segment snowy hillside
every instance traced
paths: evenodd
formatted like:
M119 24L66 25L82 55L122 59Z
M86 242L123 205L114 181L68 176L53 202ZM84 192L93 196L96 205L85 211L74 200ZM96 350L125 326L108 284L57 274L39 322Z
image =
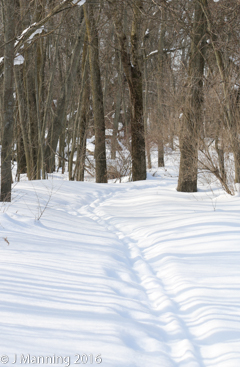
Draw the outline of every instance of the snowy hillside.
M11 365L17 359L15 366L26 364L65 366L81 364L113 367L240 367L240 196L230 197L220 189L201 186L197 194L177 193L176 188L176 177L163 169L158 171L158 177L149 176L147 181L117 184L102 184L71 182L59 179L18 183L13 191L13 203L8 206L2 206L0 214L0 284L1 290L0 333L1 337L0 364Z

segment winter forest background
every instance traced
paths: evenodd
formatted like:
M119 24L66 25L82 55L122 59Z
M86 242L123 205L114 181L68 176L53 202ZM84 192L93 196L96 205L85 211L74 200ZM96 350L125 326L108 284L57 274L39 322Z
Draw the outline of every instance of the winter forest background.
M240 183L239 108L239 3L235 1L198 0L194 1L134 0L119 1L109 0L74 1L36 0L11 0L1 2L0 52L1 56L0 122L1 126L1 201L10 200L11 181L20 179L21 174L26 174L29 180L44 178L55 170L68 171L69 179L83 181L86 172L96 179L98 183L128 175L133 180L146 180L146 166L151 169L151 150L158 149L158 167L164 166L164 149L180 150L181 156L177 191L192 192L197 190L197 171L212 172L227 193L234 194L234 183ZM12 178L11 171L13 162L17 162L17 176ZM87 149L86 139L91 139L94 149ZM106 148L110 153L106 164Z

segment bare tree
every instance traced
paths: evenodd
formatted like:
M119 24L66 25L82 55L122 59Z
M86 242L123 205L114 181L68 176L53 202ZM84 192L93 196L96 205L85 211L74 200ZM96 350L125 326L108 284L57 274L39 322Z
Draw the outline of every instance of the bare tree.
M1 201L11 201L11 185L12 181L11 166L12 144L14 119L14 99L13 95L14 77L14 50L15 28L15 0L10 0L8 1L2 1L2 6L4 29L4 83L3 87L4 91L3 104L3 110L4 114L3 121L3 136L2 140L1 163Z
M91 2L84 4L84 12L88 36L89 48L89 59L90 71L91 87L93 102L94 121L95 133L95 149L96 171L96 183L107 183L106 155L105 138L105 121L104 117L103 96L102 88L101 83L101 76L99 62L99 52L98 33L94 17L94 4L92 0Z
M203 115L202 111L203 101L203 88L204 56L204 50L206 31L206 18L202 6L207 0L195 0L194 5L194 21L191 36L191 47L188 74L188 80L186 101L184 106L182 122L180 134L180 150L181 154L178 184L177 190L183 192L197 192L198 157L199 136L201 124L203 123Z
M132 6L133 15L132 19L130 40L131 44L131 49L129 53L128 38L124 31L123 24L125 2L118 4L114 0L109 1L110 7L114 22L119 42L119 45L124 72L126 77L130 93L131 113L132 161L132 175L133 181L142 180L146 180L146 168L145 145L144 120L143 97L142 57L142 53L140 51L141 40L140 39L140 29L142 17L143 0L133 1Z

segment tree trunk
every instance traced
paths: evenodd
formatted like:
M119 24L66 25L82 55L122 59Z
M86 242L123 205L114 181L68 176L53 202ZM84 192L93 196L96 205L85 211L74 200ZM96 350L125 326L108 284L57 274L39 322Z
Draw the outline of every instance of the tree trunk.
M94 15L94 5L91 1L91 3L84 3L84 12L88 36L89 46L89 59L90 71L91 87L93 103L94 122L95 130L95 149L96 171L96 183L107 183L106 151L105 144L105 121L104 117L103 96L102 88L101 83L101 78L99 60L99 56L98 33L95 22Z
M26 162L27 172L27 176L30 181L31 177L31 163L29 146L27 130L27 123L26 102L24 93L23 74L23 69L22 65L18 66L15 66L14 69L15 84L17 101L18 108L19 122L20 120L21 133L20 135L23 142L24 152ZM20 173L24 173L21 170L20 171Z
M118 134L118 126L120 115L121 108L122 94L121 85L122 87L122 82L121 67L122 69L121 60L121 56L117 50L116 53L116 57L115 55L116 64L116 68L118 73L117 82L117 90L115 100L115 113L113 123L113 133L111 143L111 159L116 159L117 142ZM115 42L117 40L116 36L115 38Z
M159 41L158 52L158 70L159 74L158 87L158 117L159 115L158 124L158 140L157 138L158 144L158 167L164 167L164 148L163 129L165 117L165 88L164 83L165 79L164 70L165 58L164 51L165 43L166 23L165 14L165 10L163 7L162 12L162 16L161 29Z
M28 138L30 151L31 161L31 179L33 180L37 179L37 172L38 150L38 129L37 110L37 106L35 84L35 70L34 66L36 61L34 50L31 48L24 53L26 63L25 66L25 74L24 76L25 80L27 101L28 121ZM35 61L33 65L33 60Z
M200 127L202 123L203 88L204 56L203 58L204 38L206 31L206 19L202 7L204 0L195 0L195 9L193 31L191 41L191 49L188 76L189 95L187 96L182 119L183 121L180 132L180 150L181 154L180 161L180 166L178 184L177 190L183 192L196 192L197 190L198 153L198 144Z
M230 72L230 68L224 62L224 57L226 60L226 57L221 50L221 46L220 48L217 41L217 36L214 30L213 32L214 26L209 9L207 0L205 0L203 6L203 10L207 20L208 32L210 36L211 42L213 49L218 70L221 77L221 83L223 91L224 99L224 107L223 109L226 120L226 126L228 129L231 145L234 157L235 171L235 183L240 183L240 144L238 127L239 115L237 111L240 108L235 106L235 111L233 111L233 107L231 99L232 97L232 92L230 86L232 82L231 80L232 76ZM227 57L227 58L229 62L229 57Z
M5 41L4 50L4 83L3 87L4 91L3 110L4 117L3 118L3 136L2 140L1 163L1 201L11 202L11 185L12 181L11 164L12 143L14 119L14 104L13 89L14 67L14 49L15 27L15 0L9 0L7 1L2 1L3 18L4 26L4 43Z
M79 126L79 131L77 135L80 140L77 150L77 162L75 168L75 172L74 176L76 176L76 181L84 181L85 162L86 154L86 143L88 123L89 98L90 97L89 74L89 66L88 55L86 55L86 64L82 66L84 67L83 74L87 73L84 77L84 81L82 98L80 115Z
M142 85L143 81L141 69L141 65L139 45L140 45L139 39L141 22L141 18L142 0L137 0L133 7L133 17L131 33L131 56L128 52L128 41L125 32L123 31L122 18L123 11L118 9L115 3L111 2L116 31L119 41L123 68L127 81L130 93L131 115L131 130L132 142L131 146L132 154L132 177L133 181L142 180L146 180L146 168L145 145L144 118L143 101L143 90Z
M71 95L72 90L76 77L77 69L81 54L82 47L84 40L85 30L84 23L82 20L82 14L80 11L80 19L81 25L77 37L71 59L69 70L65 79L65 83L63 83L59 99L57 103L57 109L55 117L53 123L52 129L49 129L47 139L47 145L45 150L45 154L46 168L49 173L53 172L55 164L55 153L57 148L58 140L60 136L63 129L63 124L66 112L66 108L69 96Z
M144 89L145 89L143 102L144 104L144 123L145 137L145 141L147 157L147 161L148 169L150 169L152 168L151 159L151 154L149 141L148 130L149 132L148 123L149 122L148 119L149 115L148 114L148 74L147 61L145 49L145 36L144 38L143 44L144 50L144 59L143 63L144 71ZM145 30L145 35L146 33L146 28Z
M51 105L53 102L53 90L55 74L57 69L57 65L59 49L58 48L60 36L61 32L58 32L58 35L54 44L54 54L53 59L50 64L50 67L49 74L50 72L49 81L47 92L47 96L45 100L45 106L43 110L42 125L42 137L41 135L42 142L45 142L45 136L47 125L47 121L49 117L49 112L51 109ZM46 156L47 158L46 149L44 145L45 152L44 150L44 155L43 159L44 161L43 174L43 178L45 178L46 166ZM61 19L61 24L63 20L63 15ZM59 69L59 73L61 76L61 72Z
M24 147L23 140L21 132L21 129L18 123L17 130L17 178L19 182L20 180L20 175L26 173L27 173L27 167L25 151Z
M83 49L82 64L81 89L79 95L78 105L77 112L75 119L75 122L73 130L72 142L72 146L71 153L69 159L69 180L74 180L76 170L75 169L73 174L73 160L75 151L76 143L76 138L79 138L79 124L81 124L82 119L83 111L86 107L86 99L85 95L86 95L88 89L86 81L88 73L88 50L87 33L85 36L85 40ZM80 140L80 144L81 146L81 142Z
M87 138L88 116L87 111L89 108L89 87L88 85L84 88L83 97L82 108L80 117L79 132L80 144L78 145L77 156L77 167L76 171L77 171L76 177L77 181L84 181L85 160L86 156L86 136Z

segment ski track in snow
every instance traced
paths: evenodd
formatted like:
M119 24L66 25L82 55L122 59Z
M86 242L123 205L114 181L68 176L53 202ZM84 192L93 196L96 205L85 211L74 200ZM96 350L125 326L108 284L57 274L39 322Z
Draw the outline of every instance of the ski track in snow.
M221 307L220 303L212 306L208 312L207 307L198 301L189 302L189 309L195 309L192 320L187 312L180 311L180 306L175 299L175 295L179 285L186 291L191 291L195 288L193 284L182 287L183 281L177 273L173 276L177 281L173 290L173 281L168 282L168 277L164 276L165 284L162 278L157 275L138 244L140 243L130 235L127 235L120 230L121 224L116 228L113 223L118 223L117 215L113 214L115 210L111 209L106 212L103 207L111 208L115 198L121 200L122 192L115 195L111 194L105 197L101 197L85 209L85 215L87 215L99 224L104 226L107 230L116 235L120 242L125 244L132 269L136 277L136 284L140 284L147 301L149 312L152 316L152 322L158 326L157 334L149 334L149 338L165 341L165 346L160 349L173 358L169 358L161 363L165 366L189 366L193 367L197 366L201 367L206 365L215 366L216 360L216 366L225 365L225 357L216 357L214 349L218 350L219 347L225 349L227 345L222 345L218 337L211 339L211 334L219 328L219 334L223 333L223 343L225 338L224 335L232 332L223 332L223 324L217 320L225 317L218 313L226 307ZM197 339L191 332L187 324L181 315L185 315L185 319L188 319L188 324L198 324L195 318L197 313L199 318L212 324L209 331L209 341L213 341L212 351L210 351L211 346L206 344L207 354L213 355L211 364L211 358L202 358L205 353L201 354L201 348ZM235 327L233 328L231 340L235 337L239 342L239 309L238 309ZM240 358L238 351L238 356L226 361L227 366L235 366L239 364ZM232 324L234 319L230 314L225 320L225 324L229 318L230 324ZM235 353L227 351L226 355L233 356ZM142 238L142 240L147 242L147 238ZM197 328L201 329L200 322ZM213 222L213 227L218 223ZM210 320L214 316L215 320ZM208 228L211 229L211 223ZM161 230L159 234L161 237Z
M8 238L10 244L0 248L0 279L2 298L0 312L0 333L5 336L1 347L0 354L28 353L37 354L102 353L104 367L240 367L240 253L238 249L240 232L239 199L219 194L212 200L201 190L195 195L180 194L175 191L175 179L167 180L158 180L118 185L105 185L65 183L59 189L59 197L54 197L39 223L29 218L29 211L38 216L40 207L16 203L5 213L0 213L1 238ZM35 182L31 192L38 192L38 202L44 193L40 183ZM30 183L22 183L20 195L29 195Z
M145 352L148 353L155 343L156 347L155 353L159 351L159 340L163 341L163 345L161 345L161 353L164 349L166 359L160 362L165 366L186 366L186 364L192 367L202 367L201 356L199 350L191 341L192 337L189 332L184 322L177 314L177 307L175 303L167 293L162 282L156 275L137 244L137 241L119 231L115 226L111 224L111 218L104 219L104 211L101 211L101 207L107 204L109 200L114 199L113 192L110 195L96 199L92 204L87 206L80 212L92 219L115 235L119 241L124 243L126 250L127 260L133 273L134 278L137 286L141 285L141 290L144 295L148 306L147 313L152 316L147 325L156 325L157 329L153 328L152 333L147 332L150 339L151 337L151 345L146 345ZM173 348L183 361L176 364L171 358L167 357L170 351L166 341L171 344ZM177 339L173 335L172 341L168 336L173 330L177 330ZM118 192L115 197L119 196ZM179 338L182 341L179 343Z

